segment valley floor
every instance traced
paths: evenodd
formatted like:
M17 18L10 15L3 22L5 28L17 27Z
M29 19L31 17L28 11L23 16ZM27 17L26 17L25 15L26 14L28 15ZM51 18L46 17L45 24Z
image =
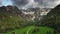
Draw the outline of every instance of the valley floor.
M12 34L14 32L17 34L54 34L54 29L53 28L41 26L42 27L33 26L29 26L21 29L16 30L6 33L7 34Z

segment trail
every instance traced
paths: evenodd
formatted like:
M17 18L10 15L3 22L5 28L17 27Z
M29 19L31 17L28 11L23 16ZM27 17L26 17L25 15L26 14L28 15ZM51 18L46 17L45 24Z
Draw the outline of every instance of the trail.
M29 34L29 32L32 28L32 26L27 30L27 34Z

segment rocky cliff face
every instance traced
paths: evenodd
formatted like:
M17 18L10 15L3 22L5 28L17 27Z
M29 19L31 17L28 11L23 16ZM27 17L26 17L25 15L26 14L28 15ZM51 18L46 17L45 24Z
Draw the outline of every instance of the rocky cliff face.
M34 19L36 17L39 19L41 16L46 14L46 12L49 12L47 11L52 9L48 8L29 8L26 10L22 9L18 9L16 6L12 6L8 5L9 6L4 6L0 7L0 13L3 14L7 14L13 16L11 15L16 16L20 16L27 19ZM28 15L28 16L27 17L27 15Z

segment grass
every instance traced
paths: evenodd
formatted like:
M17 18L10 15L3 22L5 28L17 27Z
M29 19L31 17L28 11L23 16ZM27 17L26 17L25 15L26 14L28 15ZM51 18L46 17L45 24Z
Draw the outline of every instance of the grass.
M20 29L15 30L7 33L5 34L12 34L12 32L16 32L16 34L22 34L26 33L27 34L27 30L28 32L28 34L46 34L48 30L49 32L50 30L51 34L55 34L53 33L54 29L47 27L38 27L32 26L28 26L28 27ZM38 32L32 33L35 28L38 28L40 30Z

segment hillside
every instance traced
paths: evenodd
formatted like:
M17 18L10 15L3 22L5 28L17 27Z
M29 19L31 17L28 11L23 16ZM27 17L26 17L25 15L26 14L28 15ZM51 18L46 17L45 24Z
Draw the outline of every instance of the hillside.
M20 10L15 6L3 6L1 7L0 8L0 34L3 33L16 29L22 28L24 25L22 26L23 23L27 23L27 21L20 16L17 16L21 14Z
M58 29L56 30L60 32L60 4L53 9L42 19L42 23L47 26L54 27L52 28Z

